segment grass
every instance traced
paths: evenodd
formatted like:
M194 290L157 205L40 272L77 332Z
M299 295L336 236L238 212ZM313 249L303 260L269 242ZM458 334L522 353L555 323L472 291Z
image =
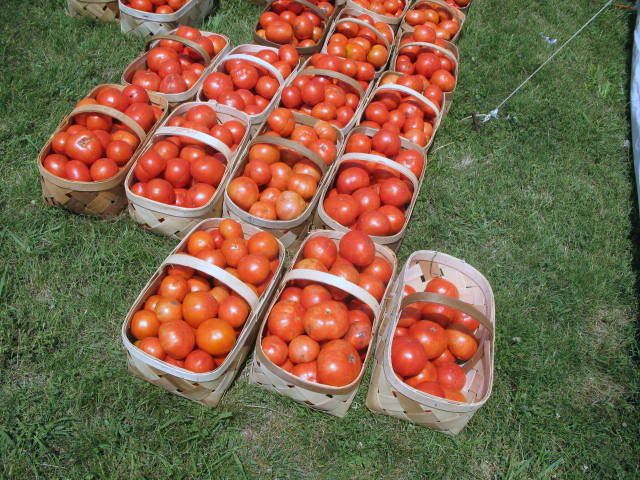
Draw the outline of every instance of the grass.
M42 204L35 163L36 153L60 119L96 83L115 81L144 41L123 36L117 27L65 17L62 0L5 1L0 12L0 339L0 478L440 478L637 478L639 469L638 360L637 217L629 148L628 89L632 18L628 10L609 9L500 112L511 116L474 130L464 117L475 111L487 112L554 50L540 35L564 40L598 9L604 1L477 0L459 43L462 54L461 82L450 115L438 135L426 178L400 258L421 247L440 250L465 259L485 274L494 286L498 311L496 377L493 397L459 436L451 437L369 412L364 405L367 377L346 419L335 419L249 385L242 374L218 409L206 409L129 376L118 332L126 309L174 242L142 232L127 216L103 221L73 215ZM261 7L246 0L226 0L205 26L229 34L236 44L247 40Z

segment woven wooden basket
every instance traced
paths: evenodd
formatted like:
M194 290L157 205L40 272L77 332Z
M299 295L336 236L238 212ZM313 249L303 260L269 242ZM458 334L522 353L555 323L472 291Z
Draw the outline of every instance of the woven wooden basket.
M460 27L455 36L450 39L450 42L454 43L458 40L464 23L466 19L466 15L461 9L454 7L441 0L419 0L411 5L409 9L415 9L420 6L427 5L436 10L445 10L454 18L458 21ZM406 22L405 16L403 15L399 33L411 32L415 29Z
M126 350L129 371L136 376L173 393L208 406L216 406L225 392L241 369L248 354L254 345L257 328L257 323L263 312L268 300L276 288L283 269L285 248L280 243L279 266L270 285L261 296L257 297L253 290L223 269L184 253L187 239L185 239L176 247L150 279L130 309L122 326L121 335ZM140 309L157 288L165 275L165 267L169 265L180 265L191 268L217 279L228 286L247 301L251 308L251 312L233 348L219 367L208 373L196 373L169 364L147 354L133 345L133 339L128 331L133 314ZM222 219L217 218L204 220L195 226L192 231L216 228ZM246 238L261 230L249 225L242 225Z
M213 0L190 0L177 11L170 14L161 14L145 12L127 6L122 0L118 0L120 12L120 16L121 32L143 36L154 35L167 34L176 28L180 25L186 25L198 27L213 7Z
M146 43L147 47L145 51L130 63L123 72L121 80L123 84L127 85L131 84L135 71L146 69L146 61L149 49L155 47L160 40L164 39L176 41L191 48L199 54L203 60L205 68L202 74L196 83L190 88L184 92L170 94L166 93L156 92L166 98L172 108L183 102L189 101L195 97L204 79L209 72L222 57L224 57L231 47L229 38L221 34L215 34L221 36L226 40L227 44L215 57L211 58L205 50L194 41L177 36L174 29L167 34L161 34L155 35L147 39ZM211 32L202 31L203 34L208 35L214 34Z
M267 106L260 114L249 115L250 123L253 129L262 123L268 116L278 103L280 93L286 82L279 70L275 67L261 58L248 54L262 50L267 47L243 44L235 48L208 71L207 74L216 71L224 73L224 64L230 60L243 60L269 72L278 82L280 87ZM208 99L204 93L203 81L198 89L197 98L198 101L215 101ZM293 71L289 77L290 79L293 75Z
M456 84L451 92L444 92L443 98L442 114L445 115L448 111L451 105L459 76L460 55L459 50L455 44L447 41L443 41L444 47L426 42L410 42L400 46L402 39L411 33L404 33L398 36L394 48L394 53L391 59L390 68L391 72L385 72L380 79L381 83L385 75L392 73L398 75L403 75L394 71L397 58L403 48L413 46L429 50L438 56L442 55L448 58L454 65L454 70L453 74L456 80Z
M313 409L319 410L340 417L345 416L355 396L368 362L372 354L375 336L386 300L392 289L387 285L383 302L379 303L367 291L356 285L332 274L306 269L293 269L286 273L277 292L265 314L256 342L253 360L250 372L250 382L278 394L284 395ZM372 329L372 339L363 362L360 374L351 384L341 387L334 387L302 380L279 367L267 358L261 346L261 341L267 322L268 314L289 282L297 280L309 280L326 285L339 288L365 303L375 313ZM395 254L384 246L376 245L377 254L389 261L393 268L392 279L396 271L397 263ZM304 242L318 236L326 236L338 243L344 233L330 231L316 230L309 233ZM293 259L299 258L305 243L303 242Z
M127 203L123 182L136 157L137 153L143 148L146 140L162 121L168 110L168 105L165 99L149 91L150 102L162 109L164 113L149 132L145 132L136 122L120 111L100 105L84 105L76 108L63 119L39 153L37 162L44 201L48 204L62 207L74 213L110 217L118 215L125 207ZM72 181L55 176L43 167L43 160L51 151L51 143L54 136L60 131L67 128L72 122L74 115L91 112L104 114L120 121L131 129L140 138L140 144L128 163L113 177L106 180L95 182L86 182ZM125 86L114 84L105 84L94 87L86 97L94 98L97 94L99 89L105 87L114 87L122 90Z
M426 154L434 140L439 126L441 122L443 113L442 109L435 104L428 98L414 90L403 85L393 84L382 84L383 74L371 92L367 100L354 117L356 120L355 124L358 125L365 120L364 113L367 107L372 101L376 101L378 95L387 92L397 92L403 95L407 95L412 97L421 103L430 107L436 114L433 121L433 134L425 146L419 148Z
M372 11L367 9L361 5L352 0L347 0L345 8L349 8L353 9L358 12L366 14L370 16L377 22L381 22L389 24L393 29L397 30L408 9L409 9L409 4L413 2L410 0L405 0L405 7L402 12L400 16L396 17L378 14Z
M67 12L69 16L80 18L89 18L100 21L109 22L117 22L119 18L118 0L67 0Z
M495 305L493 293L490 284L484 276L465 262L445 254L433 251L420 251L412 253L398 277L394 290L393 302L388 306L376 347L374 366L367 398L367 406L371 411L393 416L449 434L458 434L475 413L489 398L492 390L494 363ZM393 335L402 307L416 302L430 302L442 304L464 312L479 321L482 326L474 333L479 340L478 352L462 366L467 376L467 381L462 391L469 403L456 402L424 393L409 386L400 380L392 370L390 353ZM433 277L442 277L455 284L460 293L460 300L436 294L423 292L426 285ZM410 285L418 292L402 298L404 285Z
M265 143L288 148L301 154L318 166L324 175L318 185L318 190L313 198L309 202L306 209L296 220L268 220L257 217L242 209L231 200L227 192L224 193L224 199L223 214L250 224L255 225L277 236L289 251L295 248L310 227L312 216L317 204L319 196L325 184L332 175L333 165L328 167L319 156L301 144L291 140L269 135L260 135L252 139L245 152L245 158L237 162L231 179L241 176L247 161L248 151L253 144L260 143ZM296 123L310 126L319 120L295 112ZM339 156L343 147L343 137L338 130L338 139L337 150ZM267 125L262 125L260 132L264 133Z
M153 233L161 235L182 238L191 231L193 227L204 219L219 216L222 210L223 193L233 168L233 163L236 156L242 149L240 145L234 153L223 142L212 136L195 130L179 127L173 127L161 126L136 158L138 158L151 148L158 141L164 137L176 135L185 136L198 140L222 153L227 161L225 172L213 196L208 203L201 207L191 208L165 204L135 194L131 191L131 187L135 182L134 168L129 173L125 181L126 196L129 200L129 213L132 219ZM237 119L247 125L248 120L247 115L225 106L212 103L208 105L216 110L218 116L222 121ZM173 112L172 116L178 115L201 102L191 102L180 106ZM247 129L243 143L249 138Z
M320 51L322 47L328 31L339 12L344 2L342 1L336 1L334 10L330 16L326 16L324 12L316 5L306 0L294 0L295 2L305 6L318 15L324 21L324 31L321 37L314 46L306 47L295 47L301 57L305 57L309 56ZM253 38L255 44L268 46L276 48L280 47L282 45L270 41L257 34L257 30L259 29L259 24L257 23L254 29L254 34ZM267 5L263 13L270 11L270 5L275 0L266 0Z
M348 22L350 23L354 23L369 29L380 39L388 51L388 57L390 58L394 49L395 32L391 27L392 39L391 43L387 39L378 29L364 21L357 18L355 18L363 12L350 8L346 8L341 11L338 19L332 24L330 29L327 34L321 52L326 54L329 41L339 24ZM376 77L386 70L388 63L388 59L386 64L376 70Z
M351 229L343 225L338 222L329 215L324 208L324 201L329 191L334 185L340 170L341 165L347 163L374 163L393 170L397 172L410 181L413 187L413 195L411 201L405 210L406 222L402 229L396 234L387 236L371 236L375 243L386 246L396 252L404 236L413 210L419 194L420 189L426 168L426 163L420 180L415 176L412 171L400 164L387 158L378 155L358 153L349 153L344 155L337 161L331 177L324 185L320 193L320 197L313 223L315 228L322 228L326 227L341 232L346 232ZM419 150L419 148L409 143L414 148Z

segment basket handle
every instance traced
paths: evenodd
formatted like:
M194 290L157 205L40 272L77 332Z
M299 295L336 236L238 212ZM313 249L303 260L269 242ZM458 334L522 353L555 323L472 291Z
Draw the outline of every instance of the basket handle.
M389 43L385 36L382 33L382 32L372 25L364 21L357 18L351 17L345 17L340 19L335 22L336 25L343 23L349 22L354 23L369 29L373 31L379 39L381 39L387 49L389 48Z
M147 48L154 42L161 40L170 40L179 42L192 49L198 53L204 61L206 66L210 65L212 58L200 45L193 41L176 35L166 34L159 34L151 37L146 40L146 46Z
M432 43L424 42L408 42L400 45L398 51L398 55L402 55L402 49L406 47L416 46L421 47L427 47L437 51L441 53L445 56L449 58L454 64L457 69L458 65L458 60L454 54L449 50L438 45Z
M298 3L308 8L322 18L322 20L326 20L327 18L325 12L316 5L306 0L291 0L295 3ZM267 2L269 5L275 1L276 0L268 0Z
M419 189L419 181L413 172L403 165L384 157L378 155L362 153L349 153L343 155L340 159L340 164L349 161L366 161L381 164L397 171L410 180L414 188L414 195Z
M130 117L117 109L98 104L87 104L75 108L70 114L71 117L83 113L97 113L109 116L118 120L134 132L141 142L144 140L147 134L141 126Z
M280 137L277 137L273 135L259 135L252 140L251 145L254 145L258 143L262 143L284 147L288 148L301 154L310 160L321 169L322 173L326 173L327 166L323 160L317 154L298 142Z
M348 84L357 91L361 99L364 92L364 90L359 82L348 76L336 71L324 69L310 68L306 68L299 74L304 75L320 75L329 77L334 78Z
M371 309L374 314L374 318L377 318L380 313L380 305L376 299L371 294L361 287L338 276L325 272L308 269L294 269L285 274L283 281L286 282L294 280L304 280L317 282L339 288L352 295L366 304Z
M439 118L441 114L440 108L429 99L420 93L410 88L403 85L393 84L386 84L378 86L371 96L372 100L375 100L375 96L379 93L386 91L394 91L403 93L412 96L421 102L425 104L431 108L435 113L435 118Z
M166 126L158 128L154 135L179 136L185 136L201 142L215 149L219 152L223 154L228 163L232 156L232 152L227 145L218 139L208 134L192 129L181 127L167 127Z
M208 275L228 286L246 300L254 313L257 309L258 305L260 301L259 297L243 282L236 277L225 270L217 266L187 254L177 253L168 256L162 264L162 267L169 265L177 265L195 269Z
M231 60L243 60L252 63L256 64L265 69L275 77L278 81L280 86L284 85L285 80L280 71L275 67L261 58L256 56L239 53L235 54L228 55L222 59L221 64Z

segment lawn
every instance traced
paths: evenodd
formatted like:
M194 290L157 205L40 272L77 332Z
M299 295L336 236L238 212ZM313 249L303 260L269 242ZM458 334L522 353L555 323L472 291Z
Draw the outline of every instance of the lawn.
M493 396L458 437L451 437L369 412L364 405L368 374L346 418L338 420L247 384L246 368L217 409L206 409L130 376L119 336L121 322L131 302L175 242L145 233L125 215L113 220L86 219L42 204L35 159L41 145L74 103L97 83L117 82L123 69L143 46L141 39L122 36L117 25L103 25L64 16L64 0L4 1L0 14L0 374L0 477L9 478L472 478L637 478L639 471L638 273L637 212L631 165L628 95L630 39L634 19L631 11L610 8L508 104L509 119L494 120L475 130L466 118L472 111L488 112L555 49L541 35L565 40L603 4L604 0L562 2L537 0L476 0L459 43L462 54L461 80L451 112L437 136L425 182L399 257L421 248L436 249L465 259L486 275L494 287L497 309L496 376ZM247 0L223 0L217 12L206 20L207 29L228 34L236 44L247 41L262 6Z

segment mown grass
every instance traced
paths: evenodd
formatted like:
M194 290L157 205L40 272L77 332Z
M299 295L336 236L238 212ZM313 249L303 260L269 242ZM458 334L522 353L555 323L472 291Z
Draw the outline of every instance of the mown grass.
M498 312L496 377L493 397L459 436L452 438L384 416L374 416L365 408L366 379L346 419L332 418L248 385L243 374L217 409L206 409L129 376L119 338L120 323L130 303L174 242L144 233L126 216L104 221L81 217L42 205L35 161L37 151L63 115L96 83L116 81L126 64L143 46L142 40L123 36L117 27L65 17L62 0L10 1L0 11L0 466L0 476L10 478L383 478L630 478L638 476L638 413L637 272L634 268L635 206L629 149L628 90L631 19L628 11L610 9L507 105L511 120L492 121L476 131L464 117L475 111L487 112L553 51L540 34L564 40L600 7L602 1L477 0L459 43L463 59L460 85L450 114L438 136L425 183L400 258L419 248L437 249L463 258L487 275L494 287ZM248 40L261 6L243 0L225 0L205 26L228 34L237 43Z

